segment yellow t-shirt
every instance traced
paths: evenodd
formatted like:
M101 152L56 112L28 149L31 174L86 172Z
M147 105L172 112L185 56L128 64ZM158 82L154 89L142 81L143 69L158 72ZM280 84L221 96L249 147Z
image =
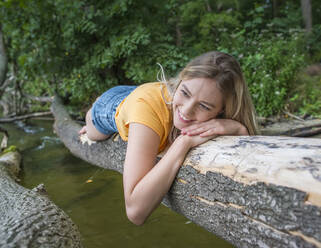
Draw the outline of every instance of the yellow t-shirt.
M165 85L159 82L154 83L147 83L138 87L123 100L117 108L115 116L115 121L120 135L124 142L128 140L129 123L139 123L151 128L160 136L160 143L159 152L163 151L167 144L167 138L171 129L172 117L171 112L165 102L164 97L167 101L171 101Z

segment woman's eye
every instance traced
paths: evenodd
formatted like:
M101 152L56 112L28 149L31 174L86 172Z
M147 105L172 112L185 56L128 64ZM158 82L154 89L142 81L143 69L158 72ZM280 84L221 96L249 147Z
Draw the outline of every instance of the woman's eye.
M205 110L209 111L211 109L206 106L202 104L200 104L200 107Z
M181 91L184 96L188 96L187 92L183 90L181 90Z

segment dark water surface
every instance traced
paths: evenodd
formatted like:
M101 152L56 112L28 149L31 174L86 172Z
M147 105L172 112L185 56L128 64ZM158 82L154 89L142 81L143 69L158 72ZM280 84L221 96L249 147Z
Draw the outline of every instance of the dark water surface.
M170 248L200 248L211 247L224 248L233 247L232 245L201 228L182 216L161 205L141 228L129 223L125 214L122 186L122 177L119 173L94 166L74 157L64 146L53 132L51 121L31 121L25 122L18 122L14 124L1 125L8 130L10 135L9 144L16 145L23 154L23 171L20 177L22 185L28 188L32 188L43 182L51 199L71 217L78 227L83 238L83 245L88 248L122 247L139 248L149 247Z

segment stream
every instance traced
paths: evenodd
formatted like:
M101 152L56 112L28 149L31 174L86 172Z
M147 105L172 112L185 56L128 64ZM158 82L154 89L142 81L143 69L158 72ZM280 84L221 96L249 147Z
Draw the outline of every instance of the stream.
M16 145L23 155L23 168L20 177L22 186L31 189L43 182L51 200L68 214L78 227L83 238L82 243L86 248L115 247L148 248L152 247L169 248L190 248L215 247L224 248L233 247L232 245L210 233L185 218L162 205L158 207L143 226L137 227L128 221L125 213L122 183L122 175L116 172L100 168L83 161L72 155L53 132L52 126L54 122L46 120L29 120L25 122L18 122L2 125L9 133L9 145Z

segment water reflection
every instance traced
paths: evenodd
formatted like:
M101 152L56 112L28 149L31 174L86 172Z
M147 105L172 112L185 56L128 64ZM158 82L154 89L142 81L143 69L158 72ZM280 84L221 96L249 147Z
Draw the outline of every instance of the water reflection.
M44 130L44 128L39 126L31 125L27 125L25 121L16 121L15 124L18 128L22 129L25 133L29 134L33 134L38 133Z
M51 199L68 214L80 229L85 247L129 247L133 248L156 247L167 248L210 247L233 247L233 246L209 233L182 216L175 213L164 206L160 206L150 217L145 225L141 227L136 227L128 221L125 214L121 174L91 165L71 155L52 131L52 122L46 121L29 121L26 123L14 125L10 124L4 125L10 134L9 143L17 145L23 154L23 172L21 176L22 184L28 188L32 188L43 182Z
M45 137L41 137L40 140L42 141L40 145L33 149L38 150L44 149L47 146L54 145L62 143L58 137L54 137L44 136Z

